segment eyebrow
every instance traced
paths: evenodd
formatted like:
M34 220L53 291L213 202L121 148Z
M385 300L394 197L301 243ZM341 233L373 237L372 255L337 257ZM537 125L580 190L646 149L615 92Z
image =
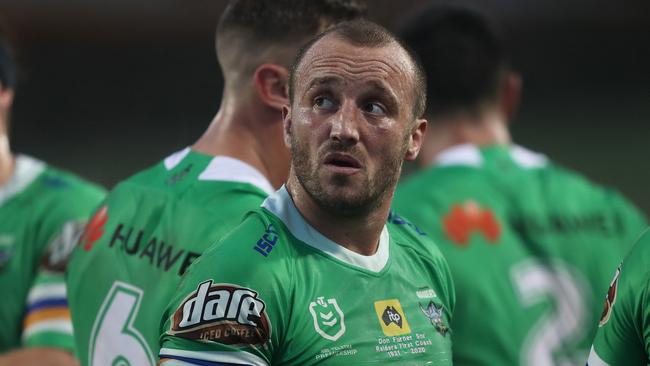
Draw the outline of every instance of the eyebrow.
M306 90L309 90L317 86L323 85L326 84L344 84L345 82L342 78L333 76L326 76L324 77L318 77L313 79L309 84Z
M383 82L378 80L371 79L366 82L369 86L380 91L387 96L389 103L393 104L396 107L398 104L398 100L397 96L391 89L387 87L386 83Z

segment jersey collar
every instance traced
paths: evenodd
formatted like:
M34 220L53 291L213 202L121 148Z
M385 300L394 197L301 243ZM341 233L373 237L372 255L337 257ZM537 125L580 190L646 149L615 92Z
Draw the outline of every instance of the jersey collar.
M244 183L250 184L260 189L268 194L272 194L275 190L269 181L261 172L251 165L241 160L225 156L215 156L197 178L200 180L209 181L224 181ZM175 168L192 150L188 147L171 155L164 159L164 164L167 170Z
M329 239L312 227L303 217L297 209L291 197L288 193L284 185L279 190L270 196L263 202L262 207L268 210L280 219L297 239L312 247L353 266L359 267L376 273L381 271L387 264L389 257L389 234L385 224L380 235L379 245L376 253L370 256L365 256L350 250Z
M43 162L25 155L16 155L15 168L11 178L3 187L0 187L0 205L14 196L21 192L39 176L44 171L46 166Z
M434 160L434 166L462 166L479 167L483 165L484 158L479 146L472 144L459 144L443 150ZM532 169L545 167L548 162L548 158L543 154L537 153L518 145L513 145L508 148L508 152L513 161L522 168Z
M434 165L441 166L450 166L457 165L478 167L482 165L483 159L480 150L477 145L469 144L460 144L448 148L439 153L434 160Z

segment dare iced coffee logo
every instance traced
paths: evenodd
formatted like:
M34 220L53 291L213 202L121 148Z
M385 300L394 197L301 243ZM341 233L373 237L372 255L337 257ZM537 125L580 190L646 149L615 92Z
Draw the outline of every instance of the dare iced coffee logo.
M214 284L211 279L200 284L182 303L173 315L170 334L188 339L212 341L232 345L261 345L269 340L271 331L270 323L265 312L266 305L258 296L256 291L230 284Z

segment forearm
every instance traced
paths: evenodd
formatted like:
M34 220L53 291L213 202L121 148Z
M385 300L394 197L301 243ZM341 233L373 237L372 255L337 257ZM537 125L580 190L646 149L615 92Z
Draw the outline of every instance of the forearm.
M28 366L79 366L79 364L72 354L63 350L52 348L25 348L13 351L0 355L0 366L11 366L15 365Z

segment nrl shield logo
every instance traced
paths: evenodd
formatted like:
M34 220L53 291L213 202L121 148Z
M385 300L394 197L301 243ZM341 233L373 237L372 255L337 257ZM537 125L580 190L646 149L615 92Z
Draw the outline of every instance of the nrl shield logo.
M338 340L345 332L344 315L337 303L336 299L329 299L325 300L324 297L318 297L316 301L309 304L309 310L313 318L315 331L324 338L333 341Z

